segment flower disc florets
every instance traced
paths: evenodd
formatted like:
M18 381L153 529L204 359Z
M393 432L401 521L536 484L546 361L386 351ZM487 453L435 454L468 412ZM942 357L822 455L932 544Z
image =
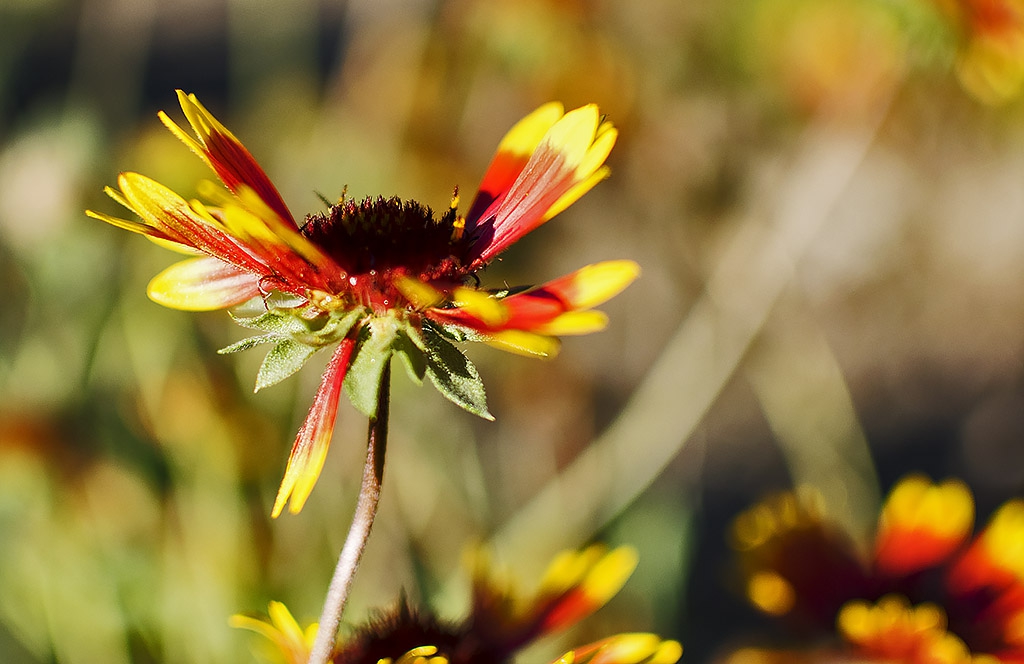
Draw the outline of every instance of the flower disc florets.
M338 264L348 275L347 285L365 304L387 308L395 305L395 293L390 281L395 274L412 276L428 282L445 281L461 282L463 271L461 258L463 221L458 217L454 206L438 218L430 208L413 201L404 201L396 197L367 197L360 201L344 199L324 212L308 215L300 232Z

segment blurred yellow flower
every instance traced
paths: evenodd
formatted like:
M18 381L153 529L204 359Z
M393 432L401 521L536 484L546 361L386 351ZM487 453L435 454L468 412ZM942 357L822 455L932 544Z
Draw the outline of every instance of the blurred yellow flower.
M519 597L491 579L486 563L479 560L474 578L471 614L461 621L449 622L438 619L427 610L413 609L403 598L395 607L357 628L352 636L339 642L331 659L336 664L498 664L511 661L514 654L542 636L568 628L603 606L623 585L637 564L636 552L626 546L609 551L597 545L582 551L562 553L552 562L537 592L529 597ZM679 643L644 633L617 634L569 651L557 660L557 664L674 664L683 653ZM237 615L232 624L261 633L272 642L277 660L288 664L305 663L315 626L303 632L282 604L272 603L268 622Z

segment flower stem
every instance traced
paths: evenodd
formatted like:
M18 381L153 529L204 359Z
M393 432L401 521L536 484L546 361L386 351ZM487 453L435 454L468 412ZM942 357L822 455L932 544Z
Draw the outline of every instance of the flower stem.
M388 429L390 394L390 361L383 370L378 391L376 416L370 419L368 430L367 455L364 467L360 492L351 526L337 563L327 594L319 622L319 627L307 664L326 664L330 661L342 615L354 577L366 545L377 511L383 475Z

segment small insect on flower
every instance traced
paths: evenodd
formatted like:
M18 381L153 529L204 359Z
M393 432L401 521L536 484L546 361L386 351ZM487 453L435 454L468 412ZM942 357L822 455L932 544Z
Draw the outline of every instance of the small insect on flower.
M272 344L256 378L256 390L275 384L295 372L320 348L335 347L308 415L297 435L272 512L276 517L288 503L291 513L300 511L320 474L331 438L340 395L343 389L358 410L374 419L386 367L395 355L416 384L428 378L443 395L464 409L491 420L478 371L453 342L478 341L521 354L548 357L558 353L558 336L596 332L608 323L605 314L592 309L617 294L639 275L638 265L627 259L596 263L534 288L493 291L479 288L479 272L505 249L573 203L610 173L605 162L618 133L593 104L565 113L558 103L545 104L515 125L505 136L465 216L459 213L457 194L440 214L416 202L387 197L347 198L297 223L269 178L241 142L200 104L196 96L177 92L193 137L161 111L161 121L214 171L224 187L200 182L199 193L208 202L188 201L161 184L136 172L121 173L118 189L106 188L109 196L139 217L133 221L90 210L86 214L193 256L170 266L149 282L148 297L167 307L196 311L227 309L259 297L266 305L258 315L232 314L236 322L258 333L220 351L229 353Z

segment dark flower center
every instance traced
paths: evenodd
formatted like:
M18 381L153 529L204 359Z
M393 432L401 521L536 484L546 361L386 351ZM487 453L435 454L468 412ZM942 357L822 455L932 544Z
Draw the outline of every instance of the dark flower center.
M300 232L326 253L349 275L378 275L397 270L424 280L450 279L461 280L463 273L460 257L463 247L461 230L455 208L450 209L436 219L431 209L414 201L404 201L398 198L368 197L360 201L345 199L324 212L308 215Z
M375 664L381 659L388 658L395 662L412 649L424 646L433 646L437 648L436 655L446 658L450 664L503 664L511 660L506 644L485 640L475 633L471 621L464 624L442 622L429 613L413 610L403 598L395 607L365 625L351 638L345 639L333 656L332 664Z

